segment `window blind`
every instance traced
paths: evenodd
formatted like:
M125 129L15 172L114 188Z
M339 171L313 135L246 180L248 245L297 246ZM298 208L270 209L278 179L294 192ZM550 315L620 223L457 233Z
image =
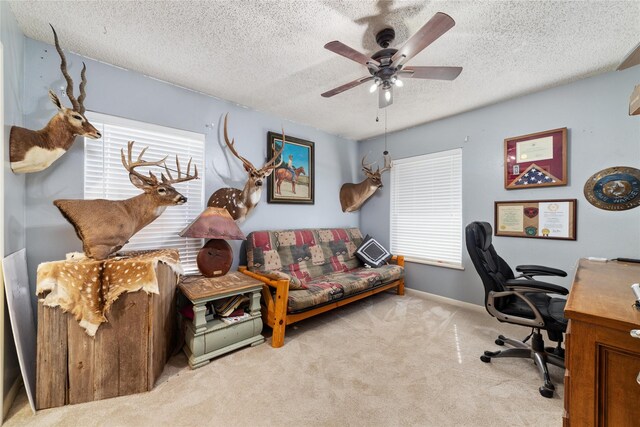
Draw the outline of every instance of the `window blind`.
M126 199L141 194L141 190L132 184L121 160L121 148L127 155L127 141L135 141L132 152L134 161L144 147L149 147L142 158L148 161L156 161L167 156L167 167L176 170L175 159L176 154L180 159L181 170L185 173L189 158L193 158L191 174L193 171L193 165L197 165L200 179L174 184L175 189L187 198L187 203L176 206L170 206L153 222L135 234L123 248L123 250L137 250L169 248L175 248L179 250L182 265L186 273L197 273L196 256L203 243L203 239L183 238L177 234L204 210L204 135L96 113L88 112L86 117L102 134L102 140L92 140L85 137L84 162L84 199L99 198L113 200ZM137 170L144 174L153 169L154 174L160 178L160 172L165 169L140 167ZM174 179L177 175L172 169Z
M390 218L391 252L404 255L406 260L458 268L462 268L461 254L462 236L462 148L403 159L394 160L390 176L391 181Z

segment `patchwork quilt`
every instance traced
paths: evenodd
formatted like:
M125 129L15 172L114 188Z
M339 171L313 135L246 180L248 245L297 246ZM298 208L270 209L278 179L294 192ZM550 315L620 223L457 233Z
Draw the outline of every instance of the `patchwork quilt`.
M249 270L274 278L290 279L288 311L293 312L339 299L400 278L404 275L403 267L395 265L386 265L376 269L365 268L355 255L357 248L361 245L363 238L359 228L333 228L329 229L314 229L259 231L252 232L247 237L247 266Z

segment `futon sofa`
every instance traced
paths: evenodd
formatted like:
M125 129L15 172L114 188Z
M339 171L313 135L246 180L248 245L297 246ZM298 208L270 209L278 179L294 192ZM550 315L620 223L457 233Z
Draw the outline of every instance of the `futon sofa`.
M364 240L358 228L334 228L267 231L255 231L248 235L246 244L247 266L240 266L240 271L263 282L262 314L264 322L273 329L272 347L283 346L286 326L307 318L391 288L397 288L397 295L404 295L404 257L394 255L388 264L377 268L367 268L356 256L356 250Z

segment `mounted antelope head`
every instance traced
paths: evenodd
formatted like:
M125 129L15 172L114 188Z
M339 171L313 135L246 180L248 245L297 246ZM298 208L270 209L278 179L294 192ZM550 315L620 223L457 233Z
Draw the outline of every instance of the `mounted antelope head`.
M349 183L343 184L340 190L340 201L343 212L353 212L358 210L375 192L379 188L383 187L381 176L383 172L391 169L391 160L389 155L385 153L384 160L384 166L382 170L378 167L375 173L370 167L374 164L365 165L366 154L362 160L362 169L366 176L365 180L357 184Z
M227 130L227 114L224 123L224 134L225 142L231 153L243 163L245 169L248 173L248 179L242 191L235 188L222 188L213 193L210 197L207 204L210 207L226 208L234 220L240 222L244 221L247 215L256 207L260 200L262 188L265 183L266 179L273 171L276 168L282 164L282 157L277 164L274 164L276 159L280 156L284 148L285 136L283 131L282 139L283 143L279 151L276 151L275 146L272 146L273 157L264 164L260 169L256 169L248 160L238 154L234 146L235 140L229 141Z
M83 241L83 249L88 257L101 260L116 252L123 247L133 235L160 216L168 206L185 204L188 200L174 188L173 184L198 178L197 165L194 169L194 174L190 175L191 159L188 164L186 175L181 174L179 159L176 155L177 178L173 178L165 162L166 158L153 162L142 161L142 157L148 147L143 148L136 161L132 161L132 149L135 142L131 141L128 144L128 155L126 160L124 150L121 150L122 162L133 185L143 190L143 194L124 200L55 200L54 204L74 227L78 236ZM135 170L137 167L164 166L167 174L161 173L161 183L151 171L147 177Z
M56 114L43 129L36 131L14 126L10 130L10 166L14 173L29 173L44 170L65 153L71 146L78 135L96 139L101 137L100 133L84 116L85 109L84 104L86 82L86 66L84 62L81 73L80 96L76 99L73 94L73 81L67 71L66 59L60 46L55 30L52 25L56 49L61 59L60 67L67 84L66 93L72 105L72 108L65 108L56 94L50 89L49 97L58 110Z

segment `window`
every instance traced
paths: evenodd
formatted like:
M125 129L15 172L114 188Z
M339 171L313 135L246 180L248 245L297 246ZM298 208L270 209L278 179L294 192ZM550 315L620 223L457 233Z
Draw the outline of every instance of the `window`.
M101 114L87 112L86 117L102 134L102 140L92 140L85 137L84 163L84 199L102 198L112 200L126 199L141 194L141 190L131 184L128 174L121 162L121 148L127 153L127 142L131 140L135 141L133 152L134 159L145 146L149 147L144 156L144 160L155 161L168 155L167 162L169 167L175 169L175 155L179 156L182 170L186 172L186 166L189 158L193 159L193 164L197 165L200 179L175 184L175 188L189 200L185 205L170 206L153 222L145 227L133 236L123 250L174 248L179 250L183 268L187 274L197 272L196 260L197 254L203 243L202 239L182 238L177 234L204 210L204 135L130 120ZM159 177L160 169L153 172ZM142 173L146 172L145 168L140 168Z
M404 255L406 260L455 268L462 268L461 256L462 234L462 148L403 159L394 160L391 172L391 197L390 218L391 252Z

